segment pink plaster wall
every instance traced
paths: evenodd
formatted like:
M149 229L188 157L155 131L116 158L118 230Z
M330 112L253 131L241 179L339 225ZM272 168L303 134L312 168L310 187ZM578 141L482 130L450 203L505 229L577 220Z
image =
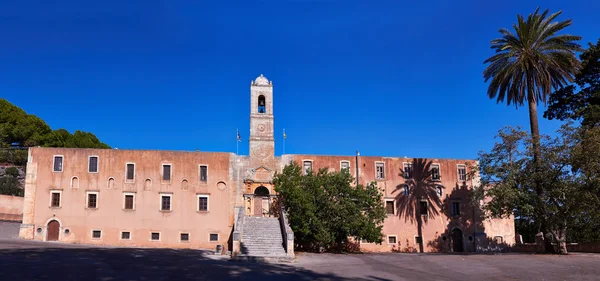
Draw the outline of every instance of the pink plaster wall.
M479 250L483 247L490 249L490 239L496 236L503 236L505 244L511 245L515 243L514 228L514 222L512 218L491 220L484 218L479 210L475 210L475 217L470 203L469 191L473 185L473 181L469 179L464 183L458 181L457 165L465 163L468 173L476 161L470 160L440 159L422 159L426 162L440 164L441 180L437 183L444 187L440 207L436 208L438 215L431 211L429 216L424 217L423 234L424 250L428 252L444 252L451 251L450 239L442 240L442 234L448 238L453 228L459 228L463 233L463 243L465 251L473 251L473 242L469 242L468 237L473 236L474 232L480 233L476 236ZM407 158L360 156L358 161L359 171L359 183L364 184L375 181L384 193L384 199L401 200L401 187L406 181L400 174L403 170L403 162L413 162L413 158ZM361 251L389 251L393 250L402 251L418 249L415 239L418 233L414 216L403 215L397 208L395 215L390 215L385 219L383 228L384 240L383 244L361 243ZM294 161L301 165L303 160L312 160L314 171L323 168L327 168L331 171L340 171L340 161L350 161L350 172L354 177L356 173L356 161L355 156L292 155ZM376 179L375 169L375 162L385 162L385 179L381 180ZM461 216L451 216L451 204L454 200L460 202ZM388 235L395 235L397 239L397 244L388 244Z
M4 220L7 221L22 221L23 211L23 203L24 199L23 197L4 195L0 195L0 221Z
M232 228L233 212L232 192L235 188L229 174L230 153L156 151L96 149L32 148L30 162L34 162L37 166L34 218L35 229L42 228L42 233L35 232L34 240L44 240L47 223L54 218L60 222L61 230L59 240L67 242L152 247L215 248L216 244L226 245ZM172 211L166 212L160 210L160 193L172 193ZM97 209L86 209L86 190L99 192ZM209 212L197 212L197 194L209 194ZM62 190L61 208L50 207L50 190ZM135 210L124 210L124 192L135 192ZM125 181L125 171L127 162L135 162L135 179L132 184ZM99 173L88 173L88 158L91 154L99 157ZM63 172L52 172L53 155L64 155ZM171 182L161 182L162 163L172 164ZM198 164L208 165L208 179L206 184L200 182ZM131 231L131 240L120 240L120 231ZM190 242L180 242L180 232L190 233ZM160 241L150 241L150 232L161 232ZM102 239L92 239L92 230L102 230ZM219 233L219 242L209 242L209 233ZM71 187L72 177L79 177L79 188ZM115 188L108 189L108 181L112 176L115 180ZM145 189L144 181L151 178L152 184L151 188ZM188 181L187 191L182 183L184 179ZM66 229L70 230L70 234L64 234Z

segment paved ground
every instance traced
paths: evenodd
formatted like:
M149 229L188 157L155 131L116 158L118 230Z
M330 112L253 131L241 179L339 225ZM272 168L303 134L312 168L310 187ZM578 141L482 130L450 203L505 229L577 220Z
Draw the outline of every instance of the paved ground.
M26 241L10 238L6 239L8 231L14 231L14 227L0 223L0 280L230 280L425 280L600 280L600 255L592 254L578 254L566 256L548 256L517 254L481 255L401 254L394 253L384 254L360 254L346 255L324 254L299 254L296 263L273 264L229 261L226 256L216 256L207 251L162 249L110 248L94 248L90 246Z

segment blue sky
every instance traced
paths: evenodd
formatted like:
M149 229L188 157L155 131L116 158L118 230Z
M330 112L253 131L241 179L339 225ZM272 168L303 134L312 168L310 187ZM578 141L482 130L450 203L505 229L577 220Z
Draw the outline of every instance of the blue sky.
M482 73L485 59L490 56L489 41L497 37L499 28L512 26L517 13L529 14L539 5L533 1L408 1L313 1L246 1L219 3L225 1L5 1L0 10L0 95L30 113L40 116L52 127L94 132L102 141L119 148L218 151L236 152L236 128L241 132L240 154L247 154L249 127L249 82L262 73L274 82L276 154L282 154L282 128L287 131L286 153L353 155L357 149L364 155L452 158L475 158L479 150L492 148L496 131L505 125L520 125L529 130L526 107L515 109L488 99ZM600 38L600 22L597 17L600 1L543 1L543 8L563 11L562 19L572 18L574 22L567 32L583 36L583 45ZM560 126L559 122L540 119L541 133L551 133Z

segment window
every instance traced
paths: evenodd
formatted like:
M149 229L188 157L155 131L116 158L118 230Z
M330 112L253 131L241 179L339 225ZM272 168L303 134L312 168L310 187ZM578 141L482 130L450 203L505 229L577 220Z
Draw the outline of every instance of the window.
M466 166L464 165L457 165L458 179L460 181L466 181Z
M425 216L429 215L428 214L428 205L427 201L422 201L418 203L420 204L419 205L420 215Z
M131 239L131 235L130 232L121 232L121 239L124 240L129 240Z
M395 235L388 235L388 244L396 244L397 242L397 236Z
M102 234L101 230L93 230L92 233L92 238L95 239L100 239L101 237L101 232Z
M264 95L260 95L258 98L258 113L266 113L266 108L265 99Z
M50 206L53 207L57 208L61 207L61 191L51 191L51 202Z
M495 244L503 244L503 237L501 236L495 236L494 239Z
M163 211L171 211L171 198L172 194L161 194L161 206L160 210Z
M441 177L440 176L440 165L438 164L432 164L431 167L431 179L434 181L439 181Z
M413 167L412 163L405 163L403 164L404 170L404 178L407 179L412 179L413 177Z
M386 213L389 215L394 215L395 213L395 207L394 200L386 200L385 203L386 209Z
M207 181L207 168L209 168L205 165L200 165L199 168L200 178L200 182L202 183L206 183Z
M419 245L420 244L422 243L422 237L418 236L415 236L415 244Z
M126 166L126 180L130 182L134 181L135 175L135 164L133 163L127 163Z
M198 207L197 211L200 212L208 212L209 208L209 202L208 204L209 199L209 195L198 195Z
M410 191L410 189L408 185L403 185L403 194L407 196L409 195Z
M460 202L452 202L452 216L459 216L460 214Z
M89 156L88 161L88 172L91 173L97 173L98 171L98 156Z
M376 179L385 179L385 164L382 162L377 162L375 163L376 167Z
M154 241L160 241L160 233L158 232L152 232L151 235L151 240Z
M209 240L212 242L218 241L219 239L219 235L217 234L211 233L209 236Z
M87 208L94 209L96 209L98 206L98 192L87 192Z
M311 171L312 171L313 162L310 160L307 160L303 161L303 174L306 175Z
M63 156L54 156L53 169L54 172L62 172L63 170Z
M131 210L135 209L135 195L132 193L124 193L124 209L127 210Z
M344 170L348 172L350 171L350 162L348 161L341 161L340 164L340 171L344 171Z
M189 240L189 233L180 233L180 241L183 242L188 242Z
M165 181L171 181L171 165L169 164L164 164L162 165L163 171L163 176L162 180Z

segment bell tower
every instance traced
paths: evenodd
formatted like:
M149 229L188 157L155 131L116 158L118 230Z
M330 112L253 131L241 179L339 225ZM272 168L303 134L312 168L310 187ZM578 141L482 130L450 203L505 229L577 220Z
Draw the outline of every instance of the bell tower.
M251 96L250 123L250 132L249 145L250 163L253 168L263 166L271 169L275 169L274 146L274 126L273 103L273 83L261 74L261 75L251 82L250 91Z

